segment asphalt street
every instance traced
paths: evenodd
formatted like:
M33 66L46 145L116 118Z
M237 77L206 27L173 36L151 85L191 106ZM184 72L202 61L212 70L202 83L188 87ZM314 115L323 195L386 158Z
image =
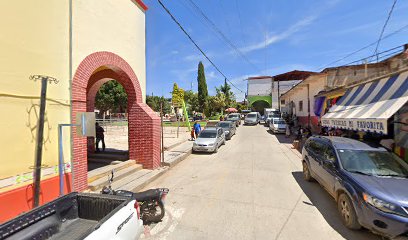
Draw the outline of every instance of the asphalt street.
M158 187L169 187L170 192L166 200L166 215L162 222L146 228L143 239L298 239L382 239L366 230L352 231L344 227L338 214L334 200L315 182L310 183L303 180L300 157L284 142L286 137L270 134L264 126L240 126L235 136L223 146L219 150L218 154L193 154L146 187L146 189Z

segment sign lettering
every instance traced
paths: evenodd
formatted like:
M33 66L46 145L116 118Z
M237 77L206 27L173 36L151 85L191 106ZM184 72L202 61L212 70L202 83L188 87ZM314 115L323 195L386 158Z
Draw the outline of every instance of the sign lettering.
M383 119L322 119L322 126L338 128L347 129L349 129L361 131L365 131L378 132L383 134L387 134L387 120Z

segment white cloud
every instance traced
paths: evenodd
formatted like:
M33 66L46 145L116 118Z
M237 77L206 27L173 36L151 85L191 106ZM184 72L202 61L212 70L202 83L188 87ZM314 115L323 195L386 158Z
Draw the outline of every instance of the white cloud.
M247 53L255 50L262 49L272 44L286 39L290 37L297 32L298 32L308 25L312 24L317 17L317 15L312 15L300 20L281 33L272 35L271 36L267 36L266 39L258 43L247 46L240 49L242 52Z
M182 58L184 59L182 60L186 61L190 62L190 61L194 62L198 62L204 58L201 55L197 54L190 54L192 55L188 55Z
M181 83L188 84L185 86L190 86L189 84L193 81L195 80L194 73L195 71L196 73L197 69L196 67L192 68L176 69L170 70L170 72L173 76L172 78L171 76L172 81L179 83L177 84L183 84Z
M301 19L292 25L282 32L277 34L266 33L266 39L263 39L257 43L248 45L248 46L240 48L241 51L245 53L251 52L260 49L262 49L270 45L275 43L289 38L296 33L302 30L306 27L312 24L321 14L326 13L328 9L332 8L342 0L327 0L325 5L317 7L311 15Z
M211 71L206 73L206 78L209 80L214 79L218 76L217 75L214 71Z

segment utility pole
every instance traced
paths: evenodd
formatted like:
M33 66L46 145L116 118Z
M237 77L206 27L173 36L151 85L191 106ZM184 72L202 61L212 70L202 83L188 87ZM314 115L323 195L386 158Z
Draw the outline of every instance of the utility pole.
M311 117L310 110L311 110L310 107L311 103L310 105L310 87L308 83L307 86L308 102L307 100L308 108L308 128L310 128Z
M280 103L281 105L280 100L280 81L278 77L278 87L277 91L278 97L278 110L281 111L281 108Z
M39 206L40 185L41 181L41 177L42 155L43 143L44 127L45 111L46 103L47 83L50 82L58 83L58 80L52 77L40 75L32 75L29 79L34 81L41 80L41 87L40 106L39 117L37 127L37 143L35 156L34 171L34 196L33 207Z
M275 79L271 78L271 108L273 105L273 96L274 84L274 80Z
M227 100L226 98L226 107L224 108L228 109L229 107L228 101L229 101L229 92L226 92L230 90L227 89L227 80L225 77L224 83L224 87L226 91L225 93L225 97L228 98ZM223 114L223 111L222 112Z
M161 101L160 106L161 125L161 151L162 167L164 163L164 136L163 119L163 101ZM163 97L162 99L164 99Z
M176 113L178 125L177 128L177 138L179 138L179 134L180 122L180 118L178 112L179 108L177 108L177 113Z

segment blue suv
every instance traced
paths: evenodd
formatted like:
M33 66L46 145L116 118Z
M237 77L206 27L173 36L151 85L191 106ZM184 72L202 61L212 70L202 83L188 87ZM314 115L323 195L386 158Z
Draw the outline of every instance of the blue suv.
M408 164L393 154L380 147L375 147L353 139L338 137L311 137L306 142L302 150L304 179L310 181L314 179L318 181L336 201L339 213L345 226L351 229L360 229L362 226L374 232L390 238L408 239Z

